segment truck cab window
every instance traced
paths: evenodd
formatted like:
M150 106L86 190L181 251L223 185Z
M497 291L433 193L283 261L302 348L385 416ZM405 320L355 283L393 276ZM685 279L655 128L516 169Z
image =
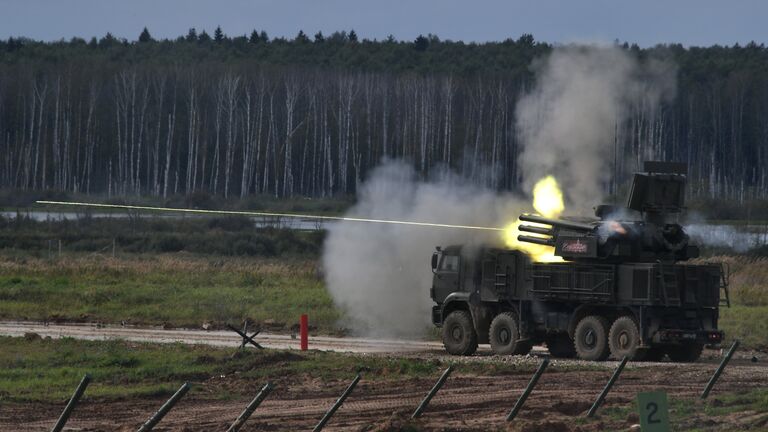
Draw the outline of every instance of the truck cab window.
M440 265L439 270L449 272L458 272L459 256L451 255L443 255Z

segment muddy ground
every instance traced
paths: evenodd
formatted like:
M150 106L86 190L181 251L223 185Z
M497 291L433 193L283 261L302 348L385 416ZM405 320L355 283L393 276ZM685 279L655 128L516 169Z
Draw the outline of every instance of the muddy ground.
M528 382L531 374L516 371L494 376L472 376L461 373L460 367L433 400L421 419L412 422L407 419L433 383L433 379L396 378L372 383L363 378L350 397L324 429L328 431L396 431L412 425L421 430L451 430L484 431L490 430L557 431L627 430L638 421L633 413L622 418L599 414L595 420L585 421L583 417L611 374L610 364L590 370L568 370L568 361L558 360L547 370L516 420L511 423L505 422L505 417ZM276 389L258 409L242 430L287 431L311 430L348 384L344 381L322 382L318 380L303 381L294 377L275 377ZM220 399L227 393L256 394L263 383L228 376L214 378L196 385L203 390L186 398L156 427L155 431L225 431L248 402L249 398ZM634 407L636 392L660 389L668 391L670 400L685 399L698 406L704 406L697 398L717 365L717 359L711 357L695 364L649 363L626 368L603 407ZM166 399L159 397L145 400L134 399L114 401L85 400L75 411L66 430L93 431L135 431ZM0 431L45 431L50 429L64 406L64 402L56 404L24 403L6 403L0 406ZM768 362L761 360L755 364L742 357L728 366L706 404L721 404L717 395L768 387ZM768 406L764 412L745 411L719 417L700 415L686 421L683 429L726 430L768 430ZM511 361L503 358L487 356L487 361ZM536 364L538 358L524 360Z

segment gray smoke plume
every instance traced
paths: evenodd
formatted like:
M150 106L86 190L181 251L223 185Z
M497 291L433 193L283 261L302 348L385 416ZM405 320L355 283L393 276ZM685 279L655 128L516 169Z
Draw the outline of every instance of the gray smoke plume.
M564 189L569 212L582 212L591 208L600 197L612 172L616 134L632 111L654 112L663 97L671 97L675 89L674 68L662 61L650 60L642 64L620 48L611 46L574 46L556 48L549 56L534 63L537 79L535 87L518 102L516 116L522 151L518 160L523 176L523 189L528 192L538 180L547 175L554 175Z
M501 232L367 223L341 222L330 226L322 257L327 286L337 306L345 312L350 321L342 324L357 334L377 336L421 336L430 323L430 309L432 304L429 293L431 283L430 258L436 247L452 244L478 245L483 244L500 244ZM470 185L467 181L447 173L431 181L419 181L413 169L406 163L390 161L377 168L358 191L358 203L348 212L347 216L370 218L495 227L507 225L520 211L513 196L497 194L489 190Z
M768 233L759 229L755 226L736 226L724 224L714 224L707 221L704 215L698 212L688 212L685 216L683 223L685 232L689 235L692 243L707 248L726 248L738 253L745 253L751 249L763 246L768 244Z
M524 190L530 192L534 183L544 175L554 174L572 203L582 204L581 208L592 207L600 197L602 182L606 181L616 123L625 120L627 110L638 105L655 106L665 91L669 92L673 85L662 85L667 74L659 64L638 65L631 57L616 48L582 47L556 48L552 54L535 65L538 76L536 87L519 102L517 109L518 125L523 146L520 164L525 177ZM431 302L429 295L432 275L428 266L435 246L466 244L470 250L479 245L501 243L501 233L441 228L412 227L397 225L341 222L330 226L324 246L322 261L328 289L338 307L344 311L348 321L340 323L357 334L380 336L419 336L429 327ZM522 210L530 212L530 201L472 186L470 182L447 173L429 181L419 181L412 168L401 162L387 162L374 171L358 191L358 202L346 216L480 226L502 227L513 221Z
M761 237L765 245L764 236L758 233L741 230L729 225L695 224L689 224L684 227L685 232L689 235L692 243L700 246L709 247L727 248L739 253L743 253L754 247L761 246Z

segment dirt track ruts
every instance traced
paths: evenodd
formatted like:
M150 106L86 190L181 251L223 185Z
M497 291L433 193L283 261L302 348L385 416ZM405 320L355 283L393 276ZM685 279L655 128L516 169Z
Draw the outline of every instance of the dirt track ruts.
M429 407L418 424L428 430L503 430L507 426L504 417L530 378L530 373L518 372L496 376L471 376L458 374L451 377ZM610 370L566 371L552 370L546 371L515 423L550 421L565 424L569 431L584 430L624 430L633 420L601 418L593 425L575 426L575 418L582 416L610 375ZM405 418L411 413L433 381L429 379L397 379L385 382L369 383L364 378L327 427L327 431L358 431L390 423L394 412L397 419ZM348 383L341 381L328 382L309 382L278 388L257 410L244 430L276 430L285 431L310 430ZM632 405L636 392L664 388L672 398L688 397L694 400L705 384L712 369L710 364L693 364L686 368L638 368L626 370L607 399L604 407ZM77 408L68 425L74 430L91 431L134 431L163 401L162 397L148 400L106 401L87 401ZM221 401L186 398L162 422L157 431L200 431L225 430L247 403L247 399ZM6 404L0 410L0 431L48 431L64 404ZM716 400L717 394L727 389L753 389L768 386L768 376L764 367L743 365L727 369L711 397ZM739 430L739 422L750 419L752 428L755 422L768 422L768 413L744 413L738 417L706 420L714 430ZM227 387L226 383L201 383ZM253 394L259 390L257 384L253 383Z
M595 422L579 425L574 419L582 416L606 382L617 362L589 363L589 368L573 368L586 362L554 359L514 424L537 423L540 430L551 430L555 421L558 430L570 431L605 430L624 430L636 420L601 417ZM426 430L505 430L508 425L503 419L530 378L530 367L526 371L512 367L494 376L474 376L455 372L434 399L418 424ZM396 424L409 416L436 378L403 378L395 375L389 380L367 381L363 372L363 380L324 430L351 431L397 429ZM257 410L243 430L309 431L346 386L348 381L334 380L329 382L290 376ZM716 366L720 352L707 351L701 361L693 364L657 363L630 363L606 401L605 407L633 405L636 392L663 389L674 399L687 398L694 403ZM0 334L18 336L30 331L44 336L95 339L118 338L135 341L192 343L236 347L241 339L230 331L176 330L111 326L0 322ZM209 395L188 396L157 426L156 431L200 431L225 430L250 399L243 397L232 400L210 400L210 394L236 387L241 394L255 394L263 383L243 380L233 376L211 378L195 385L203 386ZM539 347L533 356L491 356L485 346L478 356L454 357L445 355L439 343L316 336L310 339L310 347L317 349L432 359L466 362L529 363L534 366L543 350ZM67 429L86 431L134 431L161 405L164 397L112 401L86 400L75 410ZM63 407L62 403L4 403L0 408L0 431L48 431ZM743 357L735 359L725 371L710 398L715 399L722 393L768 387L768 363L762 355L756 364ZM700 419L706 430L737 430L768 427L768 413L742 412L732 416ZM256 338L268 348L298 348L298 341L289 335L263 334Z

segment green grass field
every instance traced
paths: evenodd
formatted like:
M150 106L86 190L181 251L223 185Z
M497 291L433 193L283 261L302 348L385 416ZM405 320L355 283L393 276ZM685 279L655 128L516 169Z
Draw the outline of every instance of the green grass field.
M102 399L170 395L185 381L195 384L205 383L206 390L200 386L193 387L193 393L202 398L226 398L240 395L237 389L253 389L247 386L227 386L224 380L220 386L214 378L236 377L237 383L249 382L262 383L272 381L282 386L306 384L309 379L332 380L348 380L361 370L368 381L374 381L437 376L447 366L438 360L426 361L419 359L313 351L309 352L253 349L239 350L177 344L155 344L120 341L88 341L69 339L52 339L0 337L0 401L35 402L61 402L69 396L85 373L92 375L92 383L88 389L88 397ZM459 367L462 373L481 374L521 371L530 372L536 367L532 364L508 365L478 361L462 363Z
M135 324L164 324L181 327L199 327L205 322L220 325L228 322L239 323L245 318L259 322L271 320L288 327L297 322L301 313L311 313L312 325L325 332L333 332L339 316L312 260L283 260L224 258L211 258L167 254L163 255L136 255L117 259L89 256L51 261L41 259L10 257L0 258L0 318L18 320L82 320L118 323L122 321Z
M70 254L61 259L50 260L8 254L0 255L0 320L48 320L91 321L200 328L206 322L220 327L227 323L240 323L244 318L257 322L271 321L271 328L288 330L297 323L301 313L310 313L312 325L321 333L330 334L344 333L338 326L343 313L335 307L319 273L317 260L307 258L259 258L206 256L178 253L174 254L128 254L115 258L84 254ZM726 333L726 343L738 337L745 348L768 349L768 260L761 258L716 257L731 266L731 308L722 307L720 326Z
M739 339L742 347L753 349L765 350L768 349L768 306L749 306L735 305L730 308L721 308L720 323L719 327L725 332L726 336L725 344L729 344L735 339Z
M720 328L725 331L727 344L734 339L739 339L744 347L763 350L768 349L768 259L759 257L746 257L723 256L708 258L708 261L723 262L730 268L730 290L731 308L721 307L720 312Z
M669 398L669 415L671 430L692 432L720 430L752 430L766 431L761 419L757 419L757 424L743 424L738 427L734 425L734 417L742 417L749 414L765 413L768 408L768 389L757 389L755 390L720 393L705 400L697 398L689 399ZM599 414L609 420L620 421L628 418L637 412L636 402L628 405L604 407ZM576 418L575 424L589 424L588 420L584 418ZM724 424L718 425L715 419L723 421Z

